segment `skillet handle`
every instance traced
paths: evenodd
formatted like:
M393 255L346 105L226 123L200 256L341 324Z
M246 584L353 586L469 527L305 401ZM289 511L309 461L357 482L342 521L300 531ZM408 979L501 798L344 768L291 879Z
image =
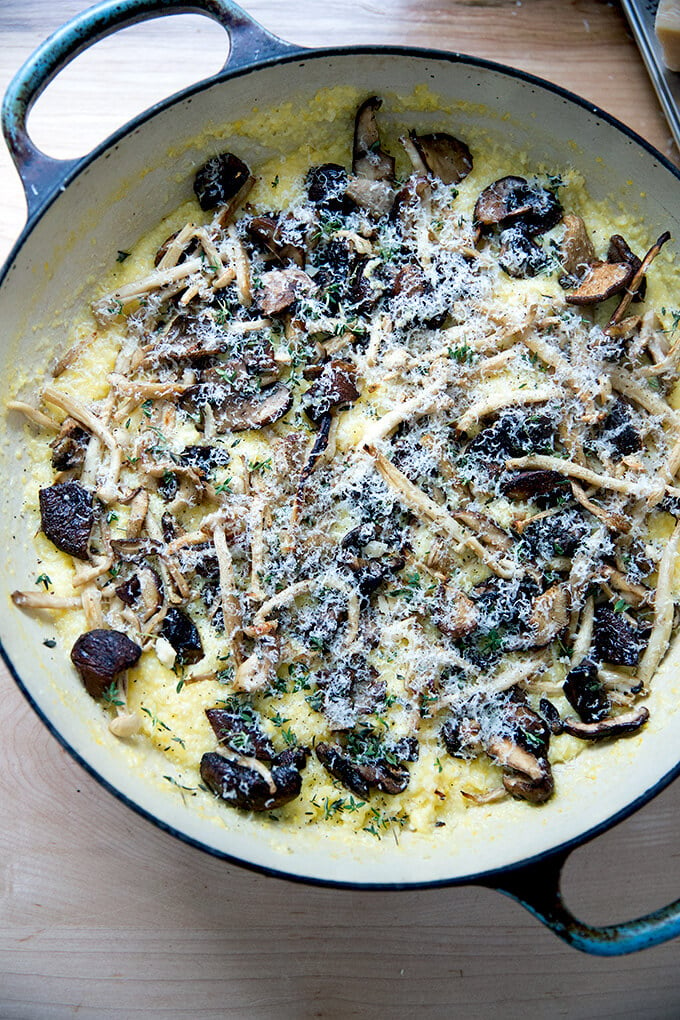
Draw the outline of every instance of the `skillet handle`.
M224 69L234 70L270 59L303 52L302 48L286 42L271 34L248 15L232 0L104 0L95 6L82 12L51 35L28 59L13 78L6 92L0 114L4 136L22 181L27 198L29 218L41 207L46 197L64 185L81 159L63 160L50 158L33 144L27 131L26 120L34 103L54 77L78 55L92 45L120 29L154 18L171 14L192 13L204 14L220 23L230 35L230 53Z
M680 935L680 900L631 921L598 927L586 924L576 919L563 902L560 889L560 875L569 852L560 852L546 859L497 876L486 884L516 900L559 937L574 948L589 954L601 956L615 956L624 955L655 946Z

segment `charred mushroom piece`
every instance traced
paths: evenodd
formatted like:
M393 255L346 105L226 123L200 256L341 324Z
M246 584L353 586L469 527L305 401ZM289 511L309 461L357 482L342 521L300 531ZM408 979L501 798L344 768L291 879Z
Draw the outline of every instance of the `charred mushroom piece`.
M275 755L272 761L272 766L286 766L301 771L306 765L310 752L309 747L299 746L289 747Z
M192 445L185 448L180 456L183 463L196 468L207 474L211 470L217 467L224 467L228 465L231 459L229 451L222 446L202 445Z
M453 640L457 641L471 633L477 628L479 620L479 611L475 603L462 591L451 585L440 585L436 592L435 601L432 611L432 619L439 629Z
M365 800L369 798L372 786L384 793L395 795L402 792L407 788L410 777L408 770L403 766L391 763L384 759L377 759L371 762L361 763L352 758L350 754L339 745L322 742L316 745L316 756L326 770L347 788Z
M352 170L355 175L373 181L390 181L394 180L395 159L381 149L379 132L375 114L382 105L382 100L375 96L367 99L358 108L355 121Z
M340 360L333 360L325 365L319 378L312 384L303 397L303 404L306 414L314 424L319 425L324 416L332 412L352 404L359 396L359 391L356 386L356 368L352 362Z
M403 295L408 298L424 294L427 289L427 281L422 267L416 263L407 263L399 268L393 280L391 289L394 296Z
M291 761L276 760L276 753L273 745L261 728L256 712L247 705L242 705L236 711L225 708L212 708L206 710L206 715L219 742L224 744L236 753L256 758L261 761L268 762L275 760L277 764L295 764Z
M289 388L282 383L261 390L259 394L245 398L235 392L229 387L211 383L198 383L186 390L180 401L182 407L192 413L202 413L206 405L212 407L216 423L220 430L242 431L261 428L277 421L286 414L292 405L292 394Z
M348 177L345 168L338 164L328 163L317 166L311 167L306 176L306 189L309 200L320 209L327 212L347 214L351 209L353 204L346 194L348 183Z
M533 277L546 268L549 261L545 252L532 238L524 227L516 226L507 228L501 232L500 237L501 248L499 255L499 265L508 276L521 279Z
M282 261L293 261L298 267L303 268L305 264L305 250L303 246L293 243L285 237L281 219L277 217L263 215L253 217L248 222L246 228L249 235L262 247Z
M646 632L630 623L623 613L617 613L607 605L599 605L595 610L593 634L593 654L595 659L615 665L636 666L647 641Z
M597 304L624 290L634 275L630 266L626 263L594 262L590 267L580 285L565 298L566 302L573 305L584 306Z
M602 719L594 722L581 722L569 717L563 721L564 732L584 740L598 740L622 736L634 732L643 726L649 720L649 711L645 706L641 707L619 715Z
M378 220L389 213L394 199L394 190L386 180L371 180L365 177L354 177L349 179L346 194L358 207L364 209Z
M641 259L631 250L623 236L618 234L611 235L607 255L607 262L612 263L621 263L626 264L631 267L633 277L640 270L642 263ZM633 302L639 302L643 300L646 292L646 279L643 278L640 286L632 299Z
M563 731L563 724L559 713L556 707L547 698L542 697L539 702L539 711L549 727L552 735L560 735Z
M215 795L235 807L248 811L262 812L280 807L294 799L301 793L302 778L298 769L285 765L274 767L271 771L271 783L259 771L237 761L226 759L217 752L203 754L200 765L200 774L204 782Z
M141 648L121 631L101 629L95 629L81 635L75 642L71 652L71 659L79 673L86 689L93 698L98 699L122 672L134 666L141 656Z
M530 634L528 647L539 648L549 644L568 626L571 604L570 588L566 583L553 585L535 599L529 618L529 626Z
M556 498L565 493L565 486L569 481L556 471L542 469L514 472L501 482L501 492L512 499L527 500L540 496L554 495Z
M297 299L307 294L313 289L314 285L310 277L300 269L291 267L283 270L273 270L264 274L261 279L261 291L258 296L258 304L266 316L277 315L289 309Z
M194 183L194 191L202 210L207 211L227 202L237 194L249 179L250 172L248 167L245 163L232 153L225 153L215 156L206 162L196 173Z
M563 685L564 694L570 704L576 711L583 722L588 723L597 722L608 717L611 711L611 703L606 690L598 678L598 664L591 659L584 659L576 666L570 670Z
M509 735L496 736L486 742L487 753L505 768L512 770L503 776L503 785L512 796L537 804L544 803L553 794L554 784L551 769L547 756L550 738L550 729L544 720L525 703L510 701L503 707L504 729L509 731Z
M449 134L441 132L432 133L419 136L411 131L410 138L428 172L443 181L444 184L456 184L463 180L471 171L473 167L473 160L468 146L463 142Z
M41 517L41 528L48 539L59 549L79 559L87 560L89 540L94 523L93 495L76 481L71 481L58 484L39 490L39 501Z
M87 448L91 435L72 418L66 418L63 422L59 433L51 444L52 452L51 464L55 471L79 470L83 464Z
M167 611L161 627L161 634L169 643L175 651L178 663L184 665L194 664L204 657L202 642L197 628L187 613L175 607L170 607Z
M134 606L143 594L143 590L147 585L152 597L157 595L159 604L162 597L163 587L161 579L155 570L147 565L143 565L138 572L131 574L129 578L115 588L116 594L125 605Z
M642 437L632 424L630 407L623 401L618 399L602 424L602 432L604 437L610 445L612 459L617 462L626 456L642 449L644 445Z
M501 229L514 225L522 225L529 236L536 236L547 231L557 224L562 217L562 208L554 193L536 183L531 184L524 178L516 176L507 176L494 182L482 191L475 205L474 220L484 233L496 228Z

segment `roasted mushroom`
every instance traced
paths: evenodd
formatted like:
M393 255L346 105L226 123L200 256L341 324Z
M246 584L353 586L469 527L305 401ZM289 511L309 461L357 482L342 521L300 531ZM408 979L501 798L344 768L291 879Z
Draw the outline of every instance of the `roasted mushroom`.
M616 665L636 666L647 642L647 632L630 622L624 613L619 613L607 605L599 605L595 611L593 634L593 654L596 660Z
M247 223L246 229L251 238L282 262L293 261L301 270L305 264L305 247L300 243L295 243L286 236L286 221L279 215L262 215L252 217Z
M354 137L352 170L355 176L373 181L385 181L390 182L394 179L395 165L394 158L382 150L380 144L380 137L375 114L382 105L382 100L375 96L367 99L360 105L356 113Z
M202 642L197 628L188 614L176 607L172 606L167 609L161 628L161 634L169 643L176 652L177 662L182 665L194 664L204 657Z
M594 247L582 217L572 214L565 214L563 218L564 232L559 249L559 258L566 276L559 282L564 286L573 285L573 281L582 278L596 259Z
M285 415L292 405L292 394L289 388L282 383L262 389L258 394L249 397L236 393L230 386L213 383L197 383L186 390L180 400L181 406L190 413L203 415L206 405L211 407L218 430L244 431L250 429L258 429L275 422ZM196 427L202 426L200 421Z
M52 466L55 471L78 471L82 468L88 444L91 438L90 433L81 426L72 418L65 418L58 435L51 444L52 452Z
M92 494L76 481L70 481L39 489L39 501L41 517L41 528L48 539L59 549L81 560L87 560L89 541L95 518Z
M456 184L463 180L471 171L473 167L473 160L468 145L451 135L443 132L421 135L411 132L409 137L428 173L440 179L446 184Z
M207 211L227 202L237 194L249 179L250 171L246 164L236 156L231 153L225 153L215 156L206 162L196 173L194 183L194 190L202 210Z
M348 178L345 168L338 164L328 163L310 168L306 177L306 187L309 200L321 210L330 213L348 213L351 209L353 204L346 194Z
M121 673L135 665L141 656L141 648L121 631L102 629L95 629L81 635L75 642L71 652L71 660L78 671L86 689L91 696L96 699L100 698Z
M314 285L310 277L302 269L290 267L285 269L269 271L261 277L261 287L257 297L260 307L266 316L277 315L289 309L294 302L311 291Z
M569 304L581 306L597 304L624 290L634 275L630 265L624 262L614 263L599 261L591 264L584 278L577 288L566 296L565 300Z
M316 747L317 758L328 772L348 789L365 800L370 797L371 788L375 787L382 792L393 795L403 792L407 788L410 776L408 770L404 766L391 762L384 758L376 758L370 761L361 762L352 757L350 753L337 744L330 744L321 741Z
M482 191L475 205L474 220L483 232L514 226L521 226L529 236L536 236L545 232L557 224L562 217L562 207L553 192L537 183L530 183L524 178L516 176L507 176L494 182Z
M287 765L274 766L271 770L268 778L259 771L240 761L228 759L213 751L203 755L200 764L200 774L204 782L215 795L235 807L248 811L263 812L280 807L299 796L302 786L302 777L297 768Z
M217 707L206 710L206 715L219 741L238 754L256 758L261 761L270 762L275 758L276 753L273 745L261 728L258 715L249 705L244 704L228 708Z
M563 685L564 694L583 722L590 723L597 722L607 717L611 711L611 703L605 687L598 679L598 666L596 662L586 658L570 670Z
M546 268L549 261L545 252L532 238L524 226L515 226L504 229L500 234L500 240L499 265L508 276L521 279L533 277Z
M303 404L306 414L314 424L318 425L324 416L333 411L349 406L360 396L356 384L356 367L352 362L340 360L331 360L323 369L321 374L303 396Z
M564 476L555 471L542 469L513 472L501 481L501 492L512 499L527 500L540 496L552 496L558 498L565 493L565 486L569 482Z
M649 711L645 706L612 717L608 717L589 723L568 718L563 721L564 732L581 739L591 741L618 737L634 732L643 726L649 720Z

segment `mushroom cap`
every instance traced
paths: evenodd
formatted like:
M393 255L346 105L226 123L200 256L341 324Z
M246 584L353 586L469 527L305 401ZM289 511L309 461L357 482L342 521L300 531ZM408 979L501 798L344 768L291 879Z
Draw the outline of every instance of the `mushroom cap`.
M71 659L79 673L88 693L94 698L100 698L106 690L122 672L135 665L140 658L142 649L121 631L102 629L94 629L79 636L71 650Z
M250 172L248 166L234 154L226 152L213 157L200 167L195 176L194 183L194 191L202 210L207 211L227 202L239 192L249 178Z
M38 494L41 518L41 527L46 537L59 549L81 560L87 560L89 540L95 519L92 494L79 483L75 481L69 481L40 489Z
M452 135L442 132L436 132L419 136L412 132L410 137L429 173L441 180L446 184L456 184L463 180L471 171L473 167L473 160L470 150L466 144Z

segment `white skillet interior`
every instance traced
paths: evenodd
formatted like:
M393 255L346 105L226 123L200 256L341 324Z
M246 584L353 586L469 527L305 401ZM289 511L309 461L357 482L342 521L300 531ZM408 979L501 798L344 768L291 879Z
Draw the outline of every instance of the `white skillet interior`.
M492 138L528 151L532 159L559 168L574 166L582 172L595 199L611 196L635 209L653 236L667 229L679 239L680 181L641 146L595 114L536 84L484 67L419 54L355 53L310 57L248 73L210 86L154 115L96 157L54 201L24 241L0 289L2 402L16 395L19 380L24 396L39 384L56 352L61 351L73 316L85 299L92 280L109 269L112 249L126 249L189 196L196 165L232 144L219 127L286 98L302 106L323 87L351 83L366 95L388 91L406 95L423 83L456 106L450 129L465 138L465 124L481 123ZM437 829L429 838L402 832L398 845L390 839L335 838L332 829L290 833L240 816L206 798L182 797L163 780L164 758L151 755L143 774L130 768L124 746L108 733L99 711L82 688L64 650L43 647L47 621L15 611L8 594L35 573L34 521L22 515L23 484L12 484L28 466L17 457L25 424L12 414L2 420L0 529L4 557L0 596L5 606L0 633L7 655L36 705L58 733L102 778L153 817L205 846L256 865L315 879L376 884L432 882L458 878L518 862L571 839L610 818L657 783L677 763L680 734L678 655L669 654L648 701L652 720L640 734L607 746L596 746L556 773L560 794L540 809L517 801L468 810L457 829ZM260 149L241 138L235 151L255 166Z

